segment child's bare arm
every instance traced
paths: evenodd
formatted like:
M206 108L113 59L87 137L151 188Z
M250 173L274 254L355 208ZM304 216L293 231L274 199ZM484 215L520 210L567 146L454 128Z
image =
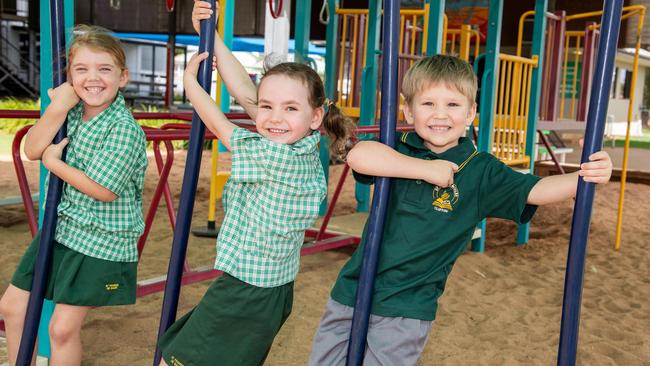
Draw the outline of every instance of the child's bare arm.
M69 141L66 137L58 144L50 144L45 150L42 155L42 162L49 171L57 176L70 185L74 187L81 192L97 200L107 202L114 201L117 197L117 195L88 177L84 172L69 165L61 160L62 152Z
M197 80L197 73L200 62L207 58L208 52L193 55L188 64L184 74L184 85L186 94L188 98L208 129L214 133L224 145L230 150L230 138L234 130L237 126L228 120L210 96L200 85Z
M220 76L223 80L229 92L245 110L248 115L254 120L257 113L257 90L248 73L243 66L234 56L230 50L224 43L217 32L215 35L214 50L216 61L216 66ZM197 33L200 33L199 21L204 19L208 19L213 11L209 2L195 0L192 15L193 26ZM219 4L217 3L215 11L218 13L219 9Z
M453 183L453 177L454 173L458 168L456 164L445 160L426 160L415 158L402 154L383 144L375 141L361 141L351 150L347 156L347 162L354 171L367 175L424 180L430 183L443 187L447 187Z
M51 102L41 117L33 127L26 133L24 152L28 159L33 160L41 159L44 151L51 144L54 137L60 129L64 122L70 109L71 109L79 102L79 98L76 94L71 84L66 82L54 89L48 90L48 94L51 98Z
M600 184L607 183L611 177L612 169L612 163L609 155L605 151L600 151L593 154L589 157L590 162L582 163L580 171L563 175L545 177L538 182L529 193L527 203L534 205L544 205L559 202L569 198L575 197L577 188L578 177L583 176L584 181Z

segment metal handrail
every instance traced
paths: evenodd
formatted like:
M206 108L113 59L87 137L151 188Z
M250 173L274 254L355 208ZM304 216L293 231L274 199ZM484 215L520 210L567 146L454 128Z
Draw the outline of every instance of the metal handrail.
M10 47L18 53L20 60L30 64L35 68L38 69L39 65L31 60L25 58L20 55L21 50L17 47L10 42L12 41L10 41L0 33L0 40L4 42L2 44ZM19 65L17 65L13 62L7 57L8 58L4 58L11 64L16 67L17 70L21 70L23 68ZM4 54L6 55L9 53L5 52Z

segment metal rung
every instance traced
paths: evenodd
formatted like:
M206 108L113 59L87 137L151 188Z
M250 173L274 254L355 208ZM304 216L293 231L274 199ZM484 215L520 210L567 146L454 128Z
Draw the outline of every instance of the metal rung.
M16 205L23 204L23 201L22 196L12 196L10 197L0 198L0 207ZM31 196L33 201L37 201L39 197L39 193L35 193Z

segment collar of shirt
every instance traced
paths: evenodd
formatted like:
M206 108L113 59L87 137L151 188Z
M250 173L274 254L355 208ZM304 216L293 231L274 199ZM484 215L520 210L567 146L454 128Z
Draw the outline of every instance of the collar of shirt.
M304 154L313 152L317 147L320 140L320 131L313 131L311 134L303 138L288 146L297 154Z
M117 95L115 99L110 106L100 113L84 123L86 124L92 122L99 120L101 121L104 115L111 113L117 109L125 107L125 102L122 93L118 91ZM70 110L69 114L69 118L73 118L78 119L80 122L84 111L83 102L80 101L77 105Z
M450 161L458 165L462 164L465 160L471 156L476 150L470 139L465 137L461 137L457 145L441 153L436 153L429 150L425 145L421 137L415 133L411 132L402 133L400 140L401 142L418 151L418 155L425 157L429 157L433 159L441 159Z

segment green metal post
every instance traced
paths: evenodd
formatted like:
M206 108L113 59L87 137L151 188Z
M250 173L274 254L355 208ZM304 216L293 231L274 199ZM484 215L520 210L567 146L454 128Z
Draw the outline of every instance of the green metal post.
M40 83L41 115L49 105L50 101L47 90L53 87L52 62L52 52L50 18L50 2L47 0L40 0L39 8L40 24ZM45 299L42 310L38 333L38 354L42 356L49 357L51 353L49 338L48 327L54 308L54 302ZM42 224L45 200L46 185L45 183L48 172L41 162L40 166L38 211L39 213L39 228ZM65 27L67 31L66 40L70 40L74 23L74 0L64 0L64 5Z
M488 27L485 57L485 70L482 77L481 88L479 119L478 147L478 151L491 153L492 145L491 146L494 120L494 109L496 98L496 79L499 65L498 58L500 50L500 40L502 19L503 5L504 0L490 0L489 5ZM486 229L486 219L479 224L481 231L481 237L473 241L472 246L473 251L484 252Z
M295 26L295 61L301 63L307 63L308 57L308 51L310 35L310 30L311 0L297 0L296 3Z
M538 67L532 70L531 85L531 94L527 128L526 145L526 155L531 158L530 169L530 174L534 174L534 159L536 147L536 139L537 135L536 128L536 123L539 115L541 87L541 75L543 68L545 37L547 4L549 0L535 0L535 12L532 50L531 55L536 55L538 58ZM524 244L528 242L529 236L529 224L524 224L518 226L518 231L517 244Z
M443 35L445 0L428 0L429 8L429 19L427 27L427 32L428 32L426 53L428 56L440 54L442 49L442 42L447 41L442 39Z
M235 0L228 0L225 2L224 33L222 39L225 45L230 49L232 49L233 35L234 11L234 6ZM225 83L221 83L220 106L222 112L226 113L230 111L230 96ZM219 152L228 152L227 148L219 140L218 147ZM223 6L224 1L220 1L220 5Z
M382 15L381 10L381 1L371 1L367 20L368 24L368 33L365 54L366 62L362 72L360 111L359 125L363 126L375 124L376 99L377 81L378 75L377 65L379 50L379 42L381 19ZM368 212L370 208L370 200L369 185L363 184L357 182L355 186L355 197L357 201L357 212Z
M325 78L325 90L327 97L331 100L336 100L336 69L337 71L336 59L339 43L337 38L338 28L338 19L336 12L339 2L338 0L330 0L327 4L330 16L326 31L326 55ZM324 170L326 182L329 182L329 142L327 138L322 138L320 145L320 158ZM319 214L324 216L327 210L328 199L326 196L321 205Z

